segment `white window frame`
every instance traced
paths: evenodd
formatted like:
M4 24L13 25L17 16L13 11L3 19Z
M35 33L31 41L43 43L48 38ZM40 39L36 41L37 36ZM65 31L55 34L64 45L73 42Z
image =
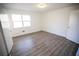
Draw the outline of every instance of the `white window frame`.
M19 21L15 21L12 19L13 23L13 28L19 28L26 27L30 27L31 26L31 17L32 16L28 15L30 18L29 17L30 20L28 21L24 21L26 22L30 22L29 26L24 26L23 16L27 14L21 14L23 15L19 14L12 14L11 17L12 18L12 15L20 15L21 17L22 27L16 27L14 26L14 22L21 22Z

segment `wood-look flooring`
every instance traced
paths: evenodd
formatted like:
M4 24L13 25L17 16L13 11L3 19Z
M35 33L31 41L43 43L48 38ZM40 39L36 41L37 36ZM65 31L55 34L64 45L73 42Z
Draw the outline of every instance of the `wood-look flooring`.
M40 32L33 33L26 35L21 36L14 38L13 39L14 44L12 49L11 54L13 56L72 56L76 55L77 47L78 49L78 44L75 43L63 37L57 36L57 35L42 31L38 31Z

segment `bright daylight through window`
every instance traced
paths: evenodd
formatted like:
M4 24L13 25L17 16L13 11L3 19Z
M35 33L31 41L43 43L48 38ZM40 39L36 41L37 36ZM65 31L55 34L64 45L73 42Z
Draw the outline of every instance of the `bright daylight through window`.
M31 16L29 15L22 15L16 14L12 14L12 17L14 28L27 27L31 26Z

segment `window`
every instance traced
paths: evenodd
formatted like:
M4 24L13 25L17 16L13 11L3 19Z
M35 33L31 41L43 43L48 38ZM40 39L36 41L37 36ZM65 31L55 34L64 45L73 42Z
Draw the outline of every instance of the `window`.
M14 28L22 27L22 24L21 15L17 15L13 14L12 17Z
M14 28L27 27L31 26L31 19L30 15L22 15L12 14L12 17Z
M31 19L29 15L23 15L23 22L24 26L28 26L26 27L31 26L31 22L30 24L31 20Z

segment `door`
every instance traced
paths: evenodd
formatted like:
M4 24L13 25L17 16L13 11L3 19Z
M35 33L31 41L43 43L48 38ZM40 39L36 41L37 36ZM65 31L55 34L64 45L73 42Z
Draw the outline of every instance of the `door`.
M0 14L1 23L3 31L4 36L6 43L8 51L9 53L11 50L13 45L12 36L11 38L10 28L9 21L8 14Z
M4 56L8 55L8 51L6 46L6 42L5 42L2 29L1 22L0 23L0 56Z
M79 44L79 11L75 11L71 13L69 21L69 26L68 24L69 28L68 26L67 37L68 39Z

